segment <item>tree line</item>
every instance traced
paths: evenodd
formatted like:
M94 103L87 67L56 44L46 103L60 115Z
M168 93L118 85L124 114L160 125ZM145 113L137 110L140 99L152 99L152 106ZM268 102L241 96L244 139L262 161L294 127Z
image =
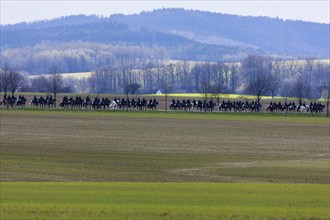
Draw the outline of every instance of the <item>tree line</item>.
M319 98L329 93L330 81L330 66L328 61L310 59L295 61L285 61L258 55L250 55L240 63L206 62L178 61L166 61L160 57L153 59L138 59L134 56L118 59L112 59L111 64L98 69L89 77L80 79L70 78L63 78L57 66L53 66L46 75L35 76L29 79L17 70L5 66L1 68L0 83L0 90L4 92L28 91L33 92L67 92L104 94L108 93L115 94L155 93L159 90L163 93L200 93L220 99L222 94L229 93L246 94L253 95L258 102L264 95L290 97L295 97L299 100ZM56 77L56 83L53 82Z
M166 62L159 59L146 62L135 63L134 60L126 59L122 59L114 65L98 69L90 78L86 79L86 87L80 89L94 93L125 93L125 86L133 84L140 84L139 93L156 93L159 89L162 93L179 92L187 93L220 94L228 93L241 94L247 94L255 96L258 102L265 95L272 96L295 97L299 100L320 98L323 91L329 88L330 82L330 63L326 61L309 59L296 61L285 61L263 56L255 55L249 56L240 63L208 62L200 62L180 61Z

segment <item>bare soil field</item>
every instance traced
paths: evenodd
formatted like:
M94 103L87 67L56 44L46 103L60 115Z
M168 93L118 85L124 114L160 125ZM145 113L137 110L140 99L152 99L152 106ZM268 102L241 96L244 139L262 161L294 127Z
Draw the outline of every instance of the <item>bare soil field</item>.
M305 115L255 114L211 113L184 113L105 111L41 110L32 109L18 110L13 109L7 110L1 108L0 154L1 164L0 177L1 181L54 181L81 181L98 182L102 181L151 182L225 182L262 183L272 182L281 183L329 183L330 164L329 159L329 118Z

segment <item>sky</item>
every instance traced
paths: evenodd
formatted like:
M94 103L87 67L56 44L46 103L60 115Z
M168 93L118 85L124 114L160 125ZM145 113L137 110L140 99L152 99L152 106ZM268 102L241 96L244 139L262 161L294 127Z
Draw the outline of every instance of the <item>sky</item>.
M39 0L35 1L31 0L0 0L1 6L1 24L12 24L22 22L29 22L55 18L63 16L80 14L108 16L119 13L126 14L134 14L143 11L150 11L161 8L178 8L193 9L230 14L243 15L276 17L284 19L311 21L321 23L330 23L330 0L238 0L193 0L195 1L186 0L176 1L172 0L168 1L164 0L149 0L145 1L135 0L127 1L129 0Z

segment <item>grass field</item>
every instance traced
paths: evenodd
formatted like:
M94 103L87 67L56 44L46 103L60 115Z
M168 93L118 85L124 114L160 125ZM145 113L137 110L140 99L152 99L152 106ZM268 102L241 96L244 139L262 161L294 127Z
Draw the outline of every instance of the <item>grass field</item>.
M295 219L329 219L329 186L330 182L329 139L329 118L300 114L262 114L151 112L52 110L29 109L21 110L1 110L0 153L1 168L0 172L1 184L1 217L21 219L25 217L38 218L95 218L141 218L190 219L227 218L240 219L244 218Z
M84 219L88 218L99 219L222 219L329 219L328 199L329 189L328 185L310 184L246 184L202 183L83 183L1 183L2 192L1 197L1 213L2 219L20 219L24 218L39 219Z

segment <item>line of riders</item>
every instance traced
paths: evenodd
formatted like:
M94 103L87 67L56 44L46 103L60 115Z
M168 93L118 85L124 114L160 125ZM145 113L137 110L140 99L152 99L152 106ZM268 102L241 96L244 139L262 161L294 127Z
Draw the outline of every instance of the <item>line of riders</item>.
M64 96L59 106L60 108L73 109L100 109L107 110L105 109L134 110L156 110L159 103L155 98L148 100L144 98L131 99L127 98L115 98L112 101L108 98L102 98L96 97L92 100L88 95L85 99L80 96L72 97ZM268 112L301 112L322 113L325 106L320 103L312 102L308 105L300 101L296 106L295 102L284 103L278 102L278 103L271 101L266 110ZM206 111L210 112L216 110L216 103L212 100L193 100L187 99L179 100L172 99L169 108L174 111ZM226 101L224 100L218 104L217 110L223 112L256 112L263 111L263 107L258 101L243 101L239 100L231 101ZM18 98L8 95L4 95L3 99L0 101L0 105L8 108L23 107L26 105L27 99L21 94ZM38 107L51 108L55 107L56 100L50 95L37 97L35 94L29 105L31 107Z
M211 112L215 110L216 104L212 99L210 100L200 100L200 98L197 102L195 99L192 101L183 99L182 101L173 99L171 104L170 105L170 109L175 111L180 110L189 111L193 110L202 111L209 111ZM231 111L237 112L242 111L257 112L262 110L262 105L258 102L253 101L251 102L245 101L247 102L237 101L229 101L229 99L226 103L224 99L218 106L218 110L224 112L233 112Z
M96 98L92 99L88 96L84 99L79 96L76 96L76 98L64 96L60 104L61 109L62 108L76 108L80 109L84 108L91 109L104 109L102 110L111 109L118 109L123 110L127 109L134 110L156 110L159 103L157 102L155 98L148 101L144 98L143 99L139 98L135 99L123 98L116 98L116 96L112 102L108 97L104 98L94 97Z
M286 102L282 105L280 101L278 103L271 101L269 105L266 109L267 112L305 112L318 113L322 113L325 106L320 103L312 102L308 105L301 101L298 102L298 105L295 104L295 102ZM254 101L251 102L247 101L236 100L234 101L226 101L224 100L218 104L218 110L222 112L258 112L263 111L263 107L260 102ZM170 109L175 111L180 110L189 111L193 110L206 111L214 111L216 104L213 100L206 101L206 100L202 101L200 100L196 101L195 99L192 101L183 99L183 101L173 99L170 105Z
M11 107L11 108L18 107L25 107L27 99L23 96L25 95L20 95L18 98L14 96L11 96L6 94L2 97L4 98L0 100L0 106L3 106L8 108Z
M311 102L308 106L305 102L299 101L297 106L294 101L289 103L285 102L283 105L280 101L278 103L274 102L271 101L269 105L266 110L266 111L273 112L282 112L287 111L294 112L292 111L302 112L321 113L323 112L323 109L325 109L325 105L321 104L322 103Z
M79 96L74 97L76 98L64 96L59 106L60 108L73 109L104 109L102 110L111 109L122 109L150 110L156 110L159 103L157 102L155 98L148 101L145 98L141 99L142 98L132 99L116 98L112 101L108 98L102 98L96 97L92 100L88 95L85 100ZM16 97L8 95L4 95L3 99L0 101L0 105L8 108L21 107L25 107L27 99L24 96L20 95L18 99ZM52 95L48 95L45 97L42 96L38 97L35 95L28 106L33 107L40 107L51 108L55 107L56 100L54 99Z

